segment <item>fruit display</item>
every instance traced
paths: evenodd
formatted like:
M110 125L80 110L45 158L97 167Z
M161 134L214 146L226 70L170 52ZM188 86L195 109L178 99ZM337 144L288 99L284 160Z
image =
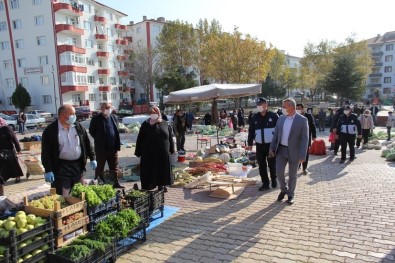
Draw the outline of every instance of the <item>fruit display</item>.
M47 223L47 219L46 219L39 217L34 216L36 215L31 214L25 215L27 214L23 211L18 211L14 217L10 217L3 221L0 221L0 237L9 237L10 233L8 232L11 230L15 230L17 235L21 234L38 227L46 223Z
M63 208L67 206L68 205L65 200L63 196L55 194L56 195L49 195L37 200L33 200L29 202L29 204L30 206L43 209L54 210L55 204L55 202L60 202L61 208Z
M84 217L85 216L83 212L77 212L77 213L64 217L62 220L63 225L68 225Z

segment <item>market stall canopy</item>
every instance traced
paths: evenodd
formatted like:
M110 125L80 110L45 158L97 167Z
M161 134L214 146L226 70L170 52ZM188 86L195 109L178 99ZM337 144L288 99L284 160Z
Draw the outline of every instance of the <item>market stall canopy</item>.
M262 84L208 84L210 85L205 85L182 90L171 92L168 96L164 96L164 104L184 104L188 103L209 101L215 99L223 99L244 97L253 95L261 93Z

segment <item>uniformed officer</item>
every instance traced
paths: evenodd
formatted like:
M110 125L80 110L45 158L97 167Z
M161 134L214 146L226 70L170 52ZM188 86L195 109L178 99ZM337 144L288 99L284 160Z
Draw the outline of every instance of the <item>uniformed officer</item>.
M272 141L274 131L278 118L277 114L268 110L267 100L261 97L256 101L258 113L254 114L251 119L248 136L248 149L251 150L252 149L253 141L255 141L256 147L256 153L257 159L259 166L259 171L262 181L262 185L259 189L259 191L262 191L270 189L270 183L268 175L267 167L269 167L271 180L272 188L277 188L276 162L276 157L269 157L269 152L270 144Z
M340 163L344 163L346 159L346 155L347 145L348 144L350 151L350 161L353 161L355 158L355 148L354 148L356 136L358 133L358 138L362 137L361 123L358 119L357 115L351 113L351 107L347 105L344 109L344 114L340 116L337 126L337 137L340 141L341 149L341 159Z
M343 107L339 108L336 112L333 118L333 120L331 124L331 131L337 134L337 126L339 119L344 113L344 111L345 107L350 106L350 101L348 100L346 100L343 105ZM340 146L340 142L338 138L336 138L334 146L334 156L335 154L336 156Z

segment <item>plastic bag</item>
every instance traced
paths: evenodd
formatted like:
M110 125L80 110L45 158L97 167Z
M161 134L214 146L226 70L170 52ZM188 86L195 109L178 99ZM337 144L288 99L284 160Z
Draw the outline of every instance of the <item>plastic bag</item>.
M335 143L336 139L336 133L332 132L331 132L329 136L328 141L331 143Z

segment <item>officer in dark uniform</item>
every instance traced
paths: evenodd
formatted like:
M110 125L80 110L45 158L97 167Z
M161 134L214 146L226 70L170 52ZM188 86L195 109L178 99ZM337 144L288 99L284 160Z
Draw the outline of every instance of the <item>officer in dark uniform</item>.
M341 159L340 163L344 163L346 158L347 143L350 149L350 161L353 161L355 158L355 147L354 149L356 136L358 133L358 138L362 137L361 123L358 119L357 115L351 113L351 107L347 105L344 109L344 114L340 116L337 126L337 137L340 141L341 147Z
M350 106L350 101L348 100L347 99L344 103L343 107L338 109L335 114L333 118L333 120L331 124L331 131L337 133L337 126L339 118L343 115L345 107ZM337 155L338 149L339 151L340 143L339 139L338 139L335 140L334 151L334 155Z
M270 183L267 170L269 166L272 188L277 188L276 161L275 157L269 158L269 154L270 144L272 140L274 131L278 118L277 114L268 110L268 105L266 99L261 97L257 101L257 107L258 113L254 114L251 119L248 136L248 142L249 150L253 149L252 148L253 142L255 139L256 149L256 153L257 159L259 166L259 171L262 181L262 185L259 189L259 191L262 191L270 189Z

